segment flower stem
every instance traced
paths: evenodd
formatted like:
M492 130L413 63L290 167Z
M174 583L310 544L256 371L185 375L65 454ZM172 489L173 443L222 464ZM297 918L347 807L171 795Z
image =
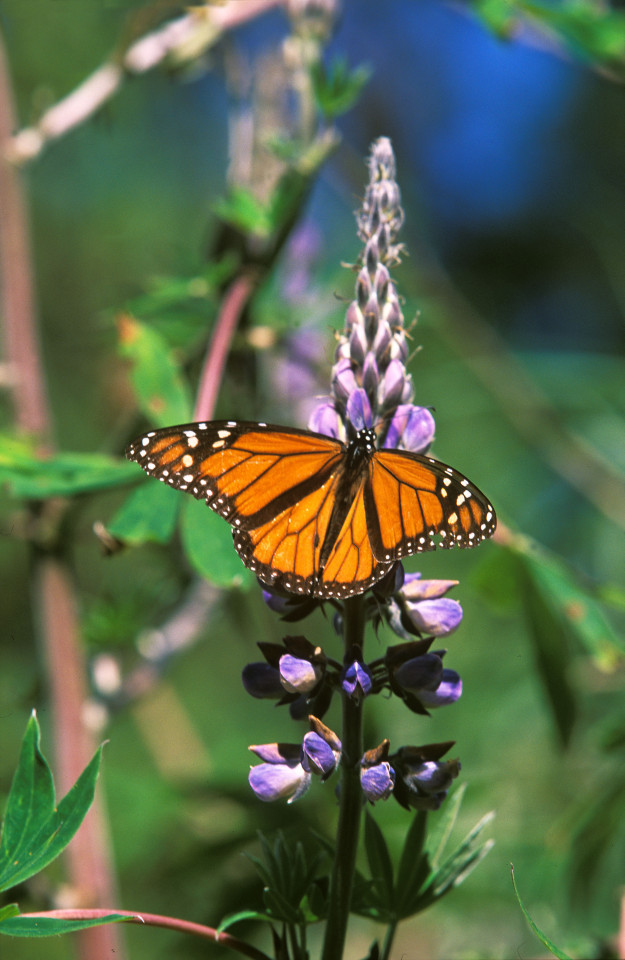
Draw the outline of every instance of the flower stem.
M336 848L329 898L329 908L322 956L322 960L342 960L350 907L362 809L362 794L360 782L360 761L362 754L362 705L343 695L342 747L340 801ZM362 596L346 600L344 610L344 639L346 652L355 644L362 647L364 636L364 607Z

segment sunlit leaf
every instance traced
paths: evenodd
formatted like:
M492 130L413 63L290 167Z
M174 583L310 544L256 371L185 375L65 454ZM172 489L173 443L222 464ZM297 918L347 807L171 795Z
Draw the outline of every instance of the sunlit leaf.
M43 499L54 496L72 496L127 484L132 478L132 472L127 469L131 465L117 457L110 457L103 454L77 453L60 453L45 457L37 454L27 442L3 435L0 439L0 484L6 485L13 496L28 499Z
M191 406L190 393L171 350L165 340L155 329L140 322L129 314L122 314L118 320L120 351L124 357L132 362L131 377L139 405L151 425L160 427L187 422L191 419Z
M137 544L148 542L167 543L172 536L182 503L182 499L177 492L166 484L148 479L129 495L107 526L108 533L126 543Z

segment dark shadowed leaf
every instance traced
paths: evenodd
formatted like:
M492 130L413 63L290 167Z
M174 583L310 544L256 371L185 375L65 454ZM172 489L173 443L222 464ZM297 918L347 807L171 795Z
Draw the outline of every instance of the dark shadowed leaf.
M381 911L388 911L392 909L394 897L393 880L393 866L386 842L379 826L368 811L365 816L364 831L365 849L373 886L376 896L377 904Z

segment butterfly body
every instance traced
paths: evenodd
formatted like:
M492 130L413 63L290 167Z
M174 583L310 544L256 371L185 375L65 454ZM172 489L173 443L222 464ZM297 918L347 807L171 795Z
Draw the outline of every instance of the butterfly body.
M234 545L245 564L267 584L289 592L321 598L344 598L363 592L384 577L398 559L414 553L450 546L469 547L492 535L497 524L493 508L481 492L460 473L433 458L400 450L377 450L374 430L361 430L349 444L317 433L261 423L234 421L214 421L166 428L146 434L128 447L126 457L140 464L146 473L202 499L233 526Z

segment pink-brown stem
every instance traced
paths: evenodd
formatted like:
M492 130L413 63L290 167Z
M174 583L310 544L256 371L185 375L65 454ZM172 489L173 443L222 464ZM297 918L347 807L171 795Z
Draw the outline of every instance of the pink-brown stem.
M193 922L167 916L141 912L110 909L61 909L43 912L21 914L21 916L33 918L52 918L68 920L85 920L105 918L114 914L128 919L132 923L166 928L206 939L239 953L253 960L269 960L264 952L224 931Z
M37 332L26 205L19 174L1 154L0 159L0 315L3 319L6 360L13 397L16 427L36 437L40 453L50 452L52 446L52 422ZM34 553L34 596L49 676L60 791L64 792L71 786L93 755L95 746L82 723L82 712L86 699L85 669L72 583L66 563L53 551L43 548ZM73 895L82 903L106 902L114 898L114 887L102 812L96 804L68 848L68 868ZM79 948L84 960L95 960L113 955L122 956L120 932L111 927L99 927L80 932ZM10 81L0 37L0 144L5 145L15 126ZM57 527L65 506L57 501L48 501L43 508L42 526Z
M254 291L255 283L251 274L244 273L233 281L224 296L213 335L207 353L196 403L194 416L195 420L211 419L214 411L224 369L230 346L240 318L246 304Z

